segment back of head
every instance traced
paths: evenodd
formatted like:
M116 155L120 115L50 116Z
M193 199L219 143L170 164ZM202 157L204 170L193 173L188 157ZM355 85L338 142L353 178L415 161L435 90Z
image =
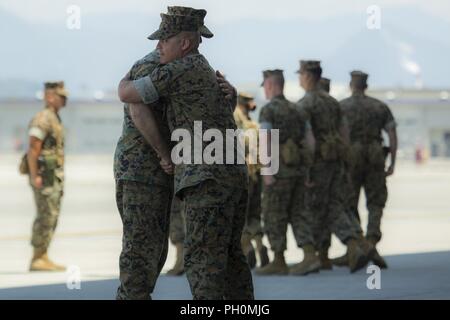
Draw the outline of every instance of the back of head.
M320 89L328 93L330 92L330 79L322 77L321 77L318 84L319 88Z
M317 60L300 60L300 68L297 73L302 73L306 72L310 74L317 83L320 79L322 74L321 62Z
M263 76L264 80L262 84L263 85L266 80L270 81L274 86L276 86L281 89L284 89L285 80L284 77L283 70L277 69L273 69L275 70L267 70L263 71Z
M363 72L359 70L355 70L351 72L350 73L351 79L350 86L352 90L357 91L362 91L366 90L368 86L367 85L368 74Z

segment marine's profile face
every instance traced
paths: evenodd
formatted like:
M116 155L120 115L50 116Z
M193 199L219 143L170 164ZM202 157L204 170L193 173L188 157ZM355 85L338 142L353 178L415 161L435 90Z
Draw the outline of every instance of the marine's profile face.
M44 97L46 104L55 108L59 109L65 106L66 106L67 98L64 96L57 94L55 90L51 90L51 89L45 91L45 95Z
M299 81L300 85L303 89L307 88L309 80L309 75L308 73L304 71L300 71L299 76Z
M163 40L159 40L157 47L160 52L160 64L166 64L175 60L182 57L183 51L183 41L178 36L174 36Z
M252 111L256 110L256 104L254 100L250 100L247 105L247 108L251 111Z

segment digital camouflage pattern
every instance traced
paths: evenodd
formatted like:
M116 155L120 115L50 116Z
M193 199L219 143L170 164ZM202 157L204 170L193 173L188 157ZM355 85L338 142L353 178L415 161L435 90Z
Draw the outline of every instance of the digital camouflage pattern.
M286 235L288 223L292 225L298 247L313 243L313 236L311 227L312 217L305 206L304 197L305 189L304 185L306 169L305 164L309 163L308 153L304 145L305 131L305 122L301 117L294 105L283 96L276 96L262 108L259 118L262 127L279 130L280 158L280 166L279 171L275 176L276 181L272 186L263 186L262 203L262 209L264 224L264 231L268 236L272 251L281 252L286 249Z
M64 142L65 138L63 125L59 116L53 109L47 107L43 110L37 113L30 122L29 127L29 134L43 141L41 153L38 165L38 169L43 181L43 186L40 190L32 186L35 203L37 210L37 215L34 221L32 231L31 243L34 248L43 250L48 248L53 237L57 224L60 213L61 202L63 194L64 178Z
M182 15L193 16L198 18L200 22L200 26L199 31L202 36L207 38L211 38L213 37L213 33L204 25L204 19L207 13L207 11L203 9L196 9L188 7L174 6L169 6L168 9L167 14L172 15Z
M279 170L274 178L287 178L297 176L301 176L305 174L303 167L307 153L303 141L305 134L305 122L295 108L294 104L287 100L284 95L280 95L271 99L271 101L262 108L259 117L259 121L262 129L275 129L279 130L279 146L280 153ZM283 156L286 152L293 159L287 159Z
M157 279L166 260L168 248L168 244L171 195L170 191L159 186L135 181L119 180L116 184L116 200L123 226L122 249L120 257L120 285L118 289L116 299L121 300L136 299L150 299Z
M251 146L246 139L246 157L249 175L248 202L246 213L246 220L243 233L248 235L252 238L259 235L262 236L263 234L261 222L261 185L262 183L260 173L260 164L250 164L248 157ZM249 130L253 130L257 139L258 139L258 130L259 128L258 123L255 122L238 107L236 107L233 115L238 129L241 129L245 131ZM258 152L258 149L254 151Z
M231 110L235 108L225 98L218 84L215 72L203 55L195 53L165 65L161 65L153 72L151 76L135 84L145 104L155 103L159 99L167 101L169 127L171 131L178 129L186 129L191 138L191 154L190 159L192 164L181 163L175 167L175 193L185 188L196 185L205 180L214 180L219 184L234 187L239 187L247 189L248 177L245 162L241 164L207 164L203 162L199 164L193 164L195 158L194 137L194 121L201 121L202 133L211 128L217 130L222 134L225 143L226 129L237 130ZM201 155L210 142L203 142L201 150L197 150ZM227 153L224 142L223 153L225 162ZM234 154L237 155L237 143L234 142Z
M147 39L154 40L163 40L168 39L174 36L183 31L191 32L195 32L200 30L200 28L203 24L203 19L197 16L183 15L170 15L162 13L160 15L162 19L158 30L151 34Z
M186 205L186 237L184 249L185 256L184 265L194 299L237 300L254 299L251 273L241 247L241 234L245 219L244 213L247 205L247 190L239 188L231 188L219 185L214 180L207 180L198 185L184 189L182 195Z
M247 169L245 164L180 164L175 166L175 190L178 196L182 197L185 205L186 235L184 251L185 255L184 266L194 299L219 299L228 298L245 299L253 297L253 292L250 269L242 252L240 241L245 219L245 211L248 184ZM153 103L160 99L167 101L169 128L173 130L183 128L194 138L194 121L201 121L203 132L208 129L217 129L225 138L227 129L236 129L232 112L233 106L224 97L217 81L215 72L201 54L194 53L157 68L150 77L140 82L134 83L144 103ZM194 142L191 138L191 160L194 159ZM201 151L203 151L207 143L203 143ZM236 144L233 152L237 152ZM227 150L223 150L224 158Z
M184 203L178 197L174 197L172 200L171 212L170 217L170 232L169 237L172 244L183 243L185 238L185 222Z
M124 180L155 184L167 187L172 185L172 177L166 174L159 165L160 161L156 153L141 134L132 121L128 104L124 104L124 118L122 132L121 136L116 147L114 159L114 174L116 180ZM143 58L137 61L130 70L131 79L137 79L149 75L156 68L159 63L159 52L155 50ZM166 118L165 109L154 107L153 113L158 123L161 135L166 138L166 143L170 146L170 134Z
M264 231L267 235L271 248L274 252L283 252L286 248L286 241L287 227L289 223L291 224L296 242L299 247L303 247L308 244L313 244L314 242L312 225L314 221L310 211L305 206L305 198L306 188L304 184L305 180L304 177L296 177L292 178L277 178L274 184L263 187L262 204L262 208L264 224Z
M132 121L129 107L126 103L124 107L124 120L122 133L116 148L114 160L114 170L116 182L116 201L123 224L123 239L122 252L119 259L120 273L120 285L117 295L117 299L149 299L155 283L166 258L169 232L169 219L173 179L163 171L159 164L159 159L156 153L145 140ZM130 75L133 80L149 75L159 63L159 53L155 50L134 64L130 71ZM167 137L166 143L170 144L170 134L166 119L165 110L157 105L152 109L163 137Z
M49 178L48 184L52 185L53 176L57 176L60 180L64 181L64 149L65 137L63 124L58 114L52 109L46 106L46 108L37 113L30 122L29 127L29 134L43 141L41 155L43 167L39 169L49 172L43 172L43 179Z
M63 194L63 183L59 178L55 178L52 185L49 185L47 181L43 188L39 189L32 187L35 202L37 209L37 215L34 221L32 231L31 245L35 248L44 250L48 249L56 228L60 214L61 202Z
M316 152L314 156L314 163L311 169L311 179L314 186L308 190L306 197L307 204L315 218L314 226L317 245L326 243L329 236L328 230L334 233L344 243L349 239L358 237L360 226L348 215L346 208L345 179L345 146L339 134L339 129L343 120L343 116L338 102L323 90L316 89L307 92L303 98L296 105L297 109L310 124L312 132L316 141ZM322 234L318 234L317 230L323 230Z
M352 173L354 192L352 207L357 208L361 188L364 188L369 216L366 236L378 242L381 238L381 220L388 194L387 190L385 172L385 156L382 144L383 140L382 135L382 130L389 130L395 128L396 124L393 116L390 110L386 104L376 99L367 96L361 93L356 93L340 102L342 109L348 120L351 134L351 145L353 162Z

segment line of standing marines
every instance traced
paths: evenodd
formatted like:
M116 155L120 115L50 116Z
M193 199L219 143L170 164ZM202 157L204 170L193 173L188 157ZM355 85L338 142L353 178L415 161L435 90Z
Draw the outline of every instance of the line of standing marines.
M263 87L268 103L261 110L258 124L251 120L249 113L256 108L253 97L244 93L239 94L220 72L216 72L198 50L203 38L212 38L213 34L204 24L205 10L173 6L163 15L159 29L148 37L159 42L156 49L136 62L120 82L118 90L120 100L125 103L123 130L114 155L114 175L116 182L116 202L123 225L122 251L119 259L120 277L117 299L149 299L167 257L169 235L177 250L175 266L168 273L174 275L186 273L194 299L254 299L251 270L259 260L258 275L284 274L303 275L332 267L332 263L349 267L353 273L371 261L383 268L388 266L375 248L381 238L380 223L387 196L386 177L394 172L397 143L394 118L386 104L365 95L368 75L359 71L351 72L352 97L339 102L328 94L329 82L321 78L322 70L319 61L301 61L298 73L305 96L295 104L285 99L283 70L268 70L263 72ZM32 244L35 250L29 270L61 271L65 268L48 259L47 250L57 223L61 198L63 194L64 135L58 113L66 103L67 93L62 82L45 84L46 108L35 116L29 125L30 149L20 165L21 172L28 173L35 196L38 212L33 229ZM201 121L203 130L216 129L224 135L227 129L279 129L280 167L276 175L260 175L260 164L173 164L171 134L178 129L186 129L193 137L195 121ZM287 225L291 224L297 245L303 249L304 256L301 262L288 268L285 258ZM358 203L361 187L365 190L369 219L365 237L359 222ZM328 256L332 233L347 246L347 254L331 262ZM262 240L265 233L275 257L270 261L268 251ZM383 147L382 129L389 133L389 147ZM269 134L258 143L270 146L271 138ZM385 172L387 152L392 162Z

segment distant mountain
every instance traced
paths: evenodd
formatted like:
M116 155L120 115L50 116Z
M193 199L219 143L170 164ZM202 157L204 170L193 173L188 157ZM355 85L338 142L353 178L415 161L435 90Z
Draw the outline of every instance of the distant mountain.
M334 81L348 82L348 70L356 68L364 69L371 73L370 82L371 86L413 86L419 77L415 74L420 70L420 77L426 87L450 87L450 64L446 61L450 54L450 42L441 35L450 34L450 24L413 8L405 10L382 10L382 30L366 30L366 15L343 15L324 20L309 20L301 19L272 22L260 20L239 21L221 26L206 20L216 36L212 39L205 39L201 49L215 68L223 70L235 84L260 82L261 70L269 68L283 68L288 80L295 80L299 59L310 58L323 60L324 74ZM0 10L0 37L2 41L0 48L0 97L23 95L29 90L32 97L43 81L50 79L64 79L75 96L92 95L95 90L112 90L133 62L151 50L157 43L145 39L159 24L159 17L127 13L103 15L82 15L82 30L67 30L64 21L51 24L32 24Z

